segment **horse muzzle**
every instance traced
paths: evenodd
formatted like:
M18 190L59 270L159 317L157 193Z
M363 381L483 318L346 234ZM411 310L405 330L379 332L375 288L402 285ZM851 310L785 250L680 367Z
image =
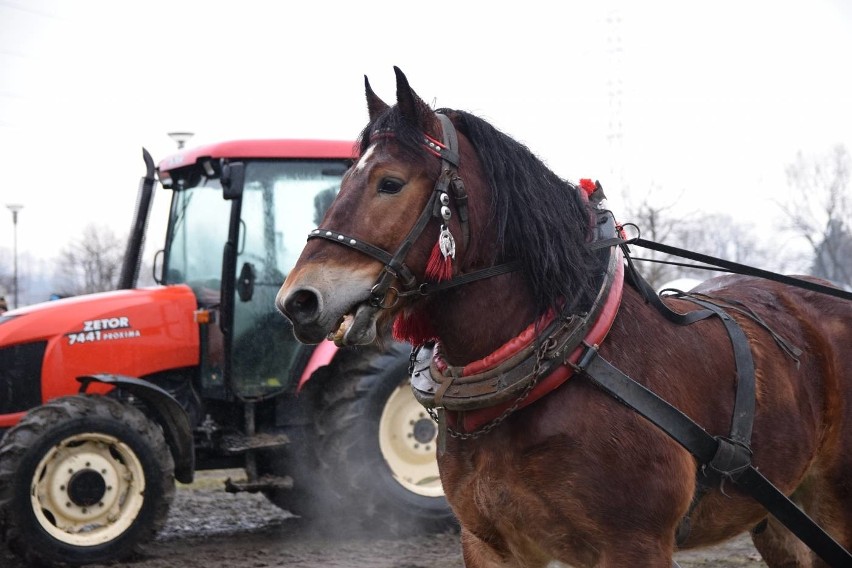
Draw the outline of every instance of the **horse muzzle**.
M310 287L302 287L285 294L285 288L279 291L276 301L276 307L293 325L294 333L298 340L304 343L318 343L323 340L328 332L324 330L326 326L323 316L323 299L319 291Z
M303 286L288 290L285 286L279 293L275 303L280 312L292 322L296 338L303 343L318 343L325 339L333 340L338 346L368 344L374 342L377 336L377 320L379 309L369 303L366 297L349 297L342 291L335 294L327 301L321 291L313 287Z

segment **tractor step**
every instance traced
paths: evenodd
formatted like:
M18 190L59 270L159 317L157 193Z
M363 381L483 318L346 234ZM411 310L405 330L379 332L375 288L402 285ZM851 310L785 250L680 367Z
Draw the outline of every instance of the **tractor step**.
M233 493L243 492L256 493L264 490L287 489L292 489L293 485L293 479L288 476L282 476L264 475L254 481L243 480L233 481L229 478L225 480L225 488L226 492Z
M260 433L252 436L248 436L239 434L231 434L223 436L220 443L221 449L228 454L238 454L253 450L268 449L275 449L285 446L291 442L285 434L274 434Z

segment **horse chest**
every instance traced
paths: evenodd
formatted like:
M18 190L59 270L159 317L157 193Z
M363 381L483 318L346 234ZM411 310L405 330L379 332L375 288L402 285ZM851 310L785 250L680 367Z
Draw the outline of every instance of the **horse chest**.
M497 551L517 558L538 559L562 556L569 549L572 557L587 557L583 544L563 535L576 533L571 518L575 516L564 501L564 492L569 489L560 481L560 474L540 456L511 451L506 443L484 444L471 451L475 444L450 442L447 453L440 457L443 485L462 526ZM553 526L559 526L562 537L554 539ZM558 499L557 492L563 493L563 499Z
M460 452L449 451L441 457L442 477L450 499L462 520L469 519L474 522L495 525L507 519L517 507L519 482L516 465L510 453L504 448L502 452L490 447L479 448L469 451L476 441L465 442L458 445ZM466 451L461 451L462 445Z

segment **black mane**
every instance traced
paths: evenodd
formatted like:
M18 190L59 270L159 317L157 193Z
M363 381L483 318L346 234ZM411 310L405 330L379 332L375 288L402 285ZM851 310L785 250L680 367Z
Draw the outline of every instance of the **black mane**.
M460 133L467 137L475 148L492 192L491 216L497 232L497 255L494 262L520 260L539 312L556 306L562 298L578 308L591 304L602 268L600 261L585 245L589 241L592 212L587 202L583 200L577 187L556 175L524 145L504 134L482 119L464 111L440 109L442 113L450 117ZM395 140L412 158L421 159L426 153L422 144L422 132L403 119L397 111L397 107L391 107L361 133L361 152L366 151L372 132L388 130L394 133Z

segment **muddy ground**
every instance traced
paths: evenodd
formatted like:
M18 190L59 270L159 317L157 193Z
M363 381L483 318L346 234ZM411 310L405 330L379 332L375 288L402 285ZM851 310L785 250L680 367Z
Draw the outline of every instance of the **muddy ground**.
M195 484L178 488L168 523L158 538L147 546L144 555L120 565L132 568L361 568L459 568L463 566L457 534L452 533L401 539L383 539L316 531L297 518L273 506L260 495L230 495L222 490L223 473L239 476L233 472L209 472L200 474ZM697 552L684 552L676 556L681 567L750 568L765 567L746 536L722 546ZM7 568L24 568L24 564L0 548L0 566ZM93 568L106 568L103 564Z

